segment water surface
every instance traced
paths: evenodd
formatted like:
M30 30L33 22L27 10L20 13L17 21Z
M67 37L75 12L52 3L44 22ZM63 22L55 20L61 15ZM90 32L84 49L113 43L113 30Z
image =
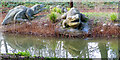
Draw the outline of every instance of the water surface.
M0 33L0 52L3 53L16 53L20 51L24 51L26 50L30 52L32 56L33 55L46 57L50 57L67 58L79 58L77 57L82 58L116 58L118 55L118 41L117 37L115 40L115 38L111 39L103 38L87 39L69 38L46 38L34 36L28 35L20 35L10 34L6 34Z

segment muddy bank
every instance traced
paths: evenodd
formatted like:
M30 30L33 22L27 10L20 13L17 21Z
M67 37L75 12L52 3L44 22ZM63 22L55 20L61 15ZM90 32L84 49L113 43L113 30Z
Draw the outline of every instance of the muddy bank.
M56 30L59 26L56 25L61 21L61 19L57 19L57 22L55 23L51 23L51 22L47 16L44 16L39 14L36 16L40 16L38 17L32 21L30 22L32 23L26 22L18 23L6 25L1 27L2 31L2 32L7 33L22 34L34 35L38 36L49 37L84 37L82 36L87 37L88 37L89 34L86 34L82 32L78 35L77 33L77 36L74 32L73 34L67 33L64 34L63 32L63 34L60 32ZM41 16L43 17L40 17Z
M100 24L90 30L93 30L91 31L92 35L92 37L119 37L120 35L120 24L118 23L110 23L106 24Z
M32 21L32 24L27 23L19 24L15 24L7 26L4 26L4 28L3 32L5 33L9 33L20 34L24 34L33 35L45 37L84 37L82 36L86 35L86 38L88 34L86 34L82 33L78 35L74 34L68 34L70 33L65 34L61 34L61 32L57 31L56 30L56 24L53 24L49 21L45 22L41 22L37 21L36 23L36 21Z
M0 26L0 31L4 32L5 33L9 33L20 34L24 34L33 35L47 37L75 37L79 38L83 37L81 38L90 37L116 37L120 36L120 24L118 23L114 23L112 22L104 24L105 23L99 23L95 24L94 25L93 20L89 20L89 24L91 27L90 31L87 34L83 32L80 32L80 34L70 33L63 33L63 34L55 29L57 28L58 30L59 26L56 25L61 21L61 19L57 19L57 22L55 23L51 23L47 15L50 13L47 12L42 12L38 14L35 16L39 16L32 21L30 22L32 23L26 22L11 24L4 26ZM3 20L6 14L1 15L4 17L0 17L2 20Z
M7 33L5 32L10 33L24 34L28 34L39 35L43 34L41 35L46 35L46 34L50 35L54 34L54 26L51 22L50 24L47 20L49 19L43 19L40 17L39 17L34 20L30 22L32 23L26 22L19 23L11 24L7 25L3 27L3 32Z

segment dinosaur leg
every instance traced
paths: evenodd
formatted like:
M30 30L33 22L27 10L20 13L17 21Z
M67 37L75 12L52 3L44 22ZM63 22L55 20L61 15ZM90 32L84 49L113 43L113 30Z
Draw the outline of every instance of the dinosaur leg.
M21 10L12 10L14 9L10 10L4 19L2 23L2 25L5 25L11 22L12 20L13 22L13 19L16 13L20 11Z
M30 20L28 19L27 18L25 14L25 11L23 10L19 11L14 17L14 21L21 22L29 22L31 24Z
M65 27L66 21L67 20L63 20L62 25L64 29L66 26Z
M34 13L32 9L27 9L26 13L25 14L27 17L29 21L35 18L33 16L34 14Z
M29 20L27 19L23 19L24 16L25 18L25 11L22 10L17 13L16 14L14 17L14 21L19 21L19 22L23 21L24 22Z
M62 19L66 19L67 15L67 13L64 13L61 17Z

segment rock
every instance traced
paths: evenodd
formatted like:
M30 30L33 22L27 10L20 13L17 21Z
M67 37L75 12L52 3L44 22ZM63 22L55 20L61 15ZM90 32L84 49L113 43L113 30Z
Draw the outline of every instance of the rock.
M45 27L49 26L47 25L49 24L44 24Z
M42 7L44 7L44 5L40 4L41 5L38 4L36 5L32 6L34 7L29 8L22 5L16 7L10 10L3 21L2 24L3 25L9 24L12 20L13 21L23 22L32 20L34 17L32 16L44 10L46 9Z
M59 31L60 34L62 34L67 30L61 27L56 29L58 31Z
M99 31L103 32L105 30L102 29Z
M32 23L30 22L25 22L29 25L32 25Z
M120 28L120 24L116 23L115 22L114 26L119 26Z
M106 26L108 24L104 23L103 26Z
M112 23L108 23L108 26L112 25Z
M67 32L72 33L78 33L79 31L79 30L71 28L67 30Z
M88 22L86 23L82 23L82 27L84 28L81 30L87 33L89 32L90 28L88 24L90 24Z

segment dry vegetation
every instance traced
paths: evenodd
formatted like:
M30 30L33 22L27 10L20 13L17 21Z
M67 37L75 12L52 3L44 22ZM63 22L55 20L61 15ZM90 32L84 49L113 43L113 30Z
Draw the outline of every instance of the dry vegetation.
M27 34L40 35L45 36L54 35L55 31L54 33L54 24L53 24L50 22L46 20L46 23L45 21L44 23L45 19L44 20L42 19L40 20L35 20L31 22L31 25L29 22L18 24L20 23L12 24L11 26L11 24L7 26L4 26L4 32L15 33L23 34ZM42 22L42 20L43 20L43 21Z
M112 25L108 25L104 26L100 25L95 27L92 29L92 37L102 37L100 36L105 37L116 37L120 36L120 27L118 26Z
M89 34L82 34L75 36L77 35L67 34L62 34L59 32L55 30L56 26L57 23L52 23L49 21L48 20L50 19L41 19L43 18L39 19L37 21L37 19L31 22L32 24L27 23L29 22L20 24L18 23L19 24L15 23L17 24L13 24L6 26L4 26L4 32L7 33L23 34L30 34L40 36L49 37L53 36L51 37L69 37L69 38L73 37L71 38L76 37L80 38L83 37L81 38L90 37L118 37L120 34L120 30L119 32L120 28L119 26L115 26L114 24L104 26L101 24L97 25L93 27L92 26ZM93 24L92 22L91 25Z

